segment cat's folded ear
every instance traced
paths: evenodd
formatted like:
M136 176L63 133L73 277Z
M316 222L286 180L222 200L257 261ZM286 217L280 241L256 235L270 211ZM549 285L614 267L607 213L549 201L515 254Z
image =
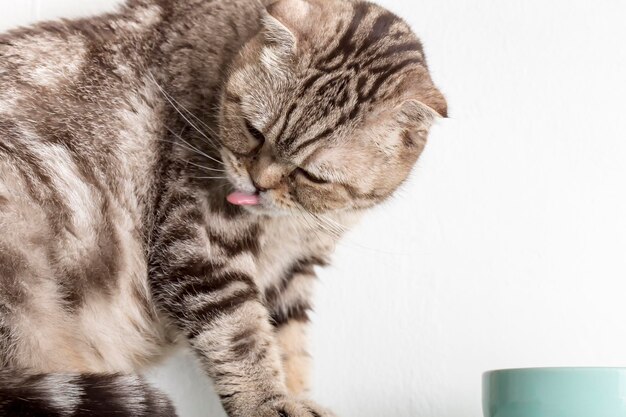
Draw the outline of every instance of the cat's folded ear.
M416 150L416 155L419 155L423 149L426 142L429 129L437 118L447 117L447 104L445 98L431 83L429 88L419 88L413 91L410 98L406 99L399 107L396 112L396 119L399 123L403 131L401 136L402 142L406 147Z
M408 99L400 105L396 116L403 125L407 127L425 127L427 128L431 126L437 118L441 117L437 111L417 99Z
M280 0L267 6L267 12L263 19L266 38L268 42L272 43L276 46L283 47L291 50L295 49L298 39L305 35L311 28L312 20L316 6L304 0Z
M444 96L434 85L428 73L424 70L419 70L410 75L403 84L402 88L406 93L406 99L401 105L398 114L402 122L409 124L421 125L428 127L438 118L448 118L448 112L447 102Z
M446 117L447 111L444 96L439 93L442 104L439 100L428 102L431 104L426 104L419 99L408 99L401 104L397 109L396 114L396 120L399 124L402 130L400 138L405 146L417 151L416 155L420 154L426 143L428 133L435 120L442 117ZM432 106L438 107L437 110Z

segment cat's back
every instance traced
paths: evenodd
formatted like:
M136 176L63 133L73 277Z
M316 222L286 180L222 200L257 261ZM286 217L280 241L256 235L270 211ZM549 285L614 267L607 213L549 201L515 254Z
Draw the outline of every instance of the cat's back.
M51 87L58 83L72 78L79 70L86 51L84 39L78 33L73 33L70 27L62 22L51 22L13 30L0 34L0 90L5 101L13 95L18 90L22 91L26 89L34 90L38 87L46 86Z
M88 157L81 151L88 143L78 126L87 123L88 111L77 111L81 99L76 93L85 86L81 76L88 64L86 40L63 22L52 22L19 29L0 34L0 202L0 229L5 253L9 252L5 247L13 242L17 246L28 244L28 239L14 239L27 237L32 227L34 235L39 235L39 247L45 243L43 238L48 232L59 238L77 213L90 213L85 194L90 192L88 184L77 173L88 168ZM82 223L92 223L92 219L84 218ZM68 207L71 200L74 207Z
M51 188L61 194L64 189L72 194L58 197L62 201L70 202L78 208L98 203L98 199L132 200L144 198L151 186L149 174L157 163L159 147L156 139L162 132L163 99L145 71L148 55L145 45L160 17L158 10L143 9L130 12L104 15L95 18L46 22L0 34L0 182L19 194L38 194L29 189L30 182L42 189ZM99 195L80 196L82 186ZM21 180L9 179L16 174Z
M10 320L16 340L35 353L28 362L12 359L22 366L51 367L69 363L74 367L95 370L111 366L98 360L99 352L88 349L78 350L77 346L99 346L104 350L113 340L135 346L128 351L146 351L146 344L160 343L162 336L148 308L132 307L148 304L146 281L145 236L144 222L159 163L158 137L161 132L162 100L157 89L142 72L142 42L157 17L145 12L141 22L122 15L110 15L92 19L46 23L0 35L0 330L6 320ZM93 327L111 317L136 324L135 328ZM108 358L124 370L141 359L133 357L116 358L113 352ZM1 354L9 352L0 346L0 364L8 359Z

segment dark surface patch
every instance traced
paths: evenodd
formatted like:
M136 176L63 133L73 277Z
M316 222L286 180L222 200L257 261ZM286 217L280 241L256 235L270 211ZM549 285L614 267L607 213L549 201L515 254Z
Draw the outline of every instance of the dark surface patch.
M309 322L309 312L312 308L308 302L300 301L301 302L294 303L285 309L281 309L271 312L271 322L275 327L279 327L283 326L292 320L300 322Z
M333 133L333 128L328 128L323 131L319 134L312 138L304 141L298 144L295 149L291 150L291 154L296 155L301 152L309 146L329 136Z
M402 142L405 147L411 148L415 146L415 143L413 139L410 131L406 130L404 130L401 134L401 136Z
M140 307L142 311L144 316L152 321L156 321L158 319L157 314L154 307L154 303L152 302L150 294L147 294L146 290L142 287L139 286L143 284L140 284L137 283L132 286L132 291L133 297L135 301ZM141 283L145 282L142 276Z
M380 89L388 79L397 74L406 67L410 65L421 65L421 60L417 58L408 58L394 65L383 65L371 71L378 75L367 93L359 98L363 101L370 101L376 97L376 95Z
M228 257L233 257L244 252L248 252L256 256L259 252L260 248L258 241L261 229L258 223L255 223L240 234L233 240L229 240L224 236L217 232L207 227L207 233L212 244L215 244L225 251Z
M180 187L174 187L166 193L158 216L156 220L157 224L162 224L166 223L166 217L180 207L196 207L198 204L198 200L192 191Z
M354 38L363 21L369 12L372 6L368 3L360 2L354 6L354 13L352 19L340 40L335 48L322 58L317 66L327 72L335 71L344 65L356 48ZM341 61L333 65L328 65L327 63L335 61L338 57L342 57Z
M230 348L238 360L241 360L250 356L250 354L258 348L258 340L257 336L258 330L254 328L248 328L237 334L231 338L230 344Z
M13 328L10 324L9 320L10 310L4 303L0 303L0 369L8 367L11 360L13 359L12 355L16 352L10 347L14 346L15 341L15 337L13 333Z
M60 276L59 283L62 287L63 298L68 309L75 312L83 303L90 293L111 296L118 281L120 272L123 268L123 250L124 244L121 240L107 201L103 200L100 211L104 217L96 222L96 246L83 258L77 260L72 264L72 268L64 272L59 271ZM65 255L62 251L55 256L61 260ZM62 265L62 261L56 260Z
M67 417L57 411L52 404L41 399L28 398L29 390L13 390L7 398L3 398L2 388L0 391L0 415L7 417Z
M21 252L9 247L5 243L0 243L0 292L3 301L13 308L26 302L28 296L25 285L23 281L30 268L26 255Z
M386 37L394 24L399 21L399 18L391 13L385 11L377 17L367 37L363 43L360 49L356 52L355 57L359 57L364 51L371 47L381 39Z
M76 415L80 417L97 416L141 416L172 417L176 415L173 407L169 400L162 394L137 377L123 377L112 375L107 376L95 375L81 375L79 384L83 389L82 401ZM132 406L138 403L138 407Z
M277 284L268 288L265 292L264 297L266 303L271 310L275 304L276 304L282 294L286 291L296 275L304 274L315 278L314 266L327 266L328 262L322 258L314 256L297 260L288 267L283 274L283 276Z
M55 186L51 176L44 168L46 163L30 151L29 147L15 140L10 140L3 138L0 142L0 152L12 160L14 166L19 173L24 182L26 194L35 201L38 205L46 214L48 220L53 229L56 233L60 233L63 229L71 228L71 209L61 197Z
M229 296L217 302L204 305L200 310L193 311L193 319L183 319L189 322L188 329L188 336L193 339L199 335L206 327L210 326L215 319L232 313L239 308L245 303L258 298L259 292L255 287L249 287L240 290Z
M303 97L305 94L317 81L318 80L325 75L325 72L320 71L316 71L315 73L311 75L302 82L300 86L300 90L299 97Z
M232 220L240 218L245 217L246 213L243 209L239 206L234 205L227 202L224 195L224 198L214 198L209 200L209 205L212 211L217 214L222 216L228 220Z
M213 276L215 272L221 269L224 265L224 263L207 259L203 257L185 260L179 265L168 268L163 274L167 281L163 282L153 282L156 286L160 287L164 284L175 283L183 283L190 277L199 277L204 278Z
M80 380L80 385L83 390L82 399L80 409L85 416L90 415L103 415L105 412L111 415L128 415L132 413L123 403L124 389L125 384L116 384L110 379L106 379L92 375L83 375Z
M403 53L410 52L419 54L421 57L422 53L422 45L417 41L409 41L409 42L393 44L381 52L363 61L361 65L364 67L368 67L373 64L382 60L394 57L396 55ZM420 60L420 62L424 62Z
M164 226L159 237L162 242L190 241L198 238L198 224L197 219L198 210L193 210L193 218L188 218L188 221L184 221L172 222Z
M211 294L223 290L231 284L236 283L243 283L250 287L254 286L254 282L250 276L239 272L220 272L212 276L200 277L191 277L175 289L175 293L168 303L183 303L188 297L192 297L203 294ZM192 308L194 306L187 306Z
M285 119L283 120L283 124L276 135L275 141L277 146L282 146L281 141L283 137L286 132L290 122L291 122L291 117L298 107L298 102L293 102L285 114Z
M176 414L172 405L163 394L151 387L138 377L111 375L65 375L63 379L71 380L74 387L72 391L78 394L78 403L72 417L104 417L108 416L125 417L175 417ZM34 375L19 375L11 370L0 370L0 415L8 417L66 417L56 406L51 397L55 395L49 388L54 381L54 376L42 374ZM139 407L132 406L138 403Z
M288 126L291 120L292 114L297 108L297 103L293 102L290 106L285 115L285 117L282 125L275 137L275 141L277 149L282 149L283 150L289 147L290 143L295 139L291 138L288 138L285 140L282 139Z
M314 410L309 408L309 410L311 413L313 417L321 417L319 413L318 413Z

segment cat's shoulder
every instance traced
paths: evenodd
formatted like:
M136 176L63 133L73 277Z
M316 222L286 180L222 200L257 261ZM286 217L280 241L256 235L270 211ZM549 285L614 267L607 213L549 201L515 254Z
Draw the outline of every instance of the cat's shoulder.
M60 78L71 77L72 73L77 71L87 52L85 41L80 35L72 31L65 21L52 21L16 29L0 34L0 89L6 90L17 84L23 86L31 84L36 85L46 85Z

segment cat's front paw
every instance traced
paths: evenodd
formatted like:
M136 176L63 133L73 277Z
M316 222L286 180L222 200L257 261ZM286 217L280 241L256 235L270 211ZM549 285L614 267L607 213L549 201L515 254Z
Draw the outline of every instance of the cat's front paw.
M336 417L335 414L328 410L321 407L314 403L307 400L285 398L281 398L270 402L266 404L259 409L258 417Z

